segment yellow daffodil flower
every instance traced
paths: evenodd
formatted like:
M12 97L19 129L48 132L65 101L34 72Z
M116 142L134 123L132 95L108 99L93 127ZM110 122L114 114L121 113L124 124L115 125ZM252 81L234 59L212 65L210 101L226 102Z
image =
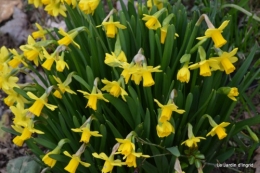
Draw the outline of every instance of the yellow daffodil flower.
M63 72L65 68L65 66L68 70L69 68L68 64L64 61L64 52L62 52L61 56L56 57L56 70L60 72Z
M90 165L91 164L81 161L80 156L76 155L77 154L71 155L68 153L70 152L64 151L63 154L71 158L70 162L68 164L64 169L70 173L75 173L77 168L79 164L83 165L85 167L89 167Z
M221 47L228 42L223 38L223 37L221 33L223 32L224 28L228 25L229 21L224 21L219 28L215 29L217 28L210 28L205 31L205 36L196 38L200 40L201 40L205 38L209 38L211 37L214 43L214 45L216 48L220 48Z
M86 127L82 127L74 129L70 129L74 132L78 132L82 133L81 137L80 142L89 143L90 137L93 136L98 137L102 137L102 135L97 133L100 133L97 131L90 131L90 125L91 124L87 123Z
M56 147L51 151L45 154L43 158L42 159L43 162L50 167L53 168L57 161L57 160L54 159L49 156L49 155L56 154L60 154L60 151L63 145L67 142L69 142L69 140L67 139L61 139Z
M6 60L7 60L9 56L9 52L7 48L4 46L2 46L0 50L0 73L2 70L3 66L6 66Z
M132 153L132 151L136 150L135 149L135 146L133 142L132 144L131 138L131 136L129 140L129 138L123 139L116 138L116 141L120 143L120 145L118 149L119 153L123 154L125 157Z
M198 141L199 143L201 139L207 139L203 137L195 137L192 131L192 126L189 122L188 125L188 138L190 138L185 141L181 143L181 145L185 144L186 145L190 148L196 147L194 148L198 147L197 145Z
M54 93L54 96L58 98L62 98L62 95L60 94L65 94L63 93L67 92L71 94L75 94L77 93L70 89L70 87L68 85L71 83L73 72L72 73L71 72L63 83L60 79L60 78L53 76L53 77L58 84L57 85L59 89L60 90L56 90Z
M150 16L152 15L142 14L145 16L141 19L147 22L145 24L148 29L151 29L156 30L156 29L161 27L161 25L157 17L153 16L154 15Z
M41 131L34 128L33 120L31 119L28 123L24 128L22 128L19 126L12 126L13 129L18 132L22 134L20 136L16 136L13 140L13 143L17 145L18 146L22 146L25 140L29 139L31 137L32 133L44 134L45 133Z
M67 33L61 28L60 28L58 32L60 34L63 36L65 36L59 40L58 39L58 43L59 45L63 45L67 46L72 43L74 45L78 48L80 49L80 47L74 40L74 38L78 35L78 31L77 30L73 31L71 31Z
M40 38L44 40L46 40L45 36L46 32L47 31L43 30L42 26L41 26L37 23L35 23L35 24L38 29L38 31L36 31L32 32L32 37L35 39L39 39Z
M14 76L12 76L12 70L14 69L10 68L9 67L5 62L5 65L4 63L0 72L0 89L1 89L5 92L7 92L11 90L12 90L13 86L14 87L20 88L19 87L17 84L17 83L19 79L18 77Z
M43 54L46 59L42 65L42 67L49 71L50 71L53 64L55 60L56 53L54 53L51 55L47 52L45 48L43 46L42 51L43 49Z
M234 87L230 88L232 87L220 87L217 91L217 93L224 94L228 96L231 100L236 101L237 101L236 96L237 96L239 95L238 88Z
M136 157L139 157L137 158L142 157L148 158L151 156L147 155L143 155L142 153L137 153L133 151L126 157L126 161L125 162L128 167L132 167L136 168L137 166L136 161Z
M127 62L127 60L124 52L122 50L118 56L117 57L113 51L111 54L106 53L105 60L104 59L105 64L106 64L112 67L118 67L122 65L123 63Z
M108 157L105 153L96 154L98 153L92 153L92 156L99 159L105 160L105 161L104 165L102 169L102 173L106 173L110 172L111 173L113 169L114 166L120 166L125 165L125 163L120 161L121 160L114 160L114 154L112 154Z
M205 77L207 76L211 76L211 71L210 67L211 67L215 70L220 68L218 64L218 61L214 59L208 59L210 60L205 60L201 61L198 63L193 64L188 67L189 68L192 70L199 68L200 68L200 75Z
M121 74L121 76L123 76L125 80L126 85L127 84L132 74L136 73L139 68L138 66L133 64L134 63L128 64L129 63L124 63L122 64L121 64L120 68L123 68L123 70ZM140 78L140 80L135 83L138 83L139 84L141 80Z
M152 77L152 72L161 72L161 70L159 70L160 66L155 67L151 66L148 66L144 65L144 67L139 67L137 66L130 71L130 73L132 73L131 81L132 80L134 81L136 85L139 85L141 80L143 79L143 85L144 87L148 87L154 85L155 83Z
M108 100L104 98L102 93L98 90L98 94L97 92L97 88L94 86L92 91L93 92L89 93L85 91L79 90L76 91L83 93L84 97L88 99L88 103L87 103L86 107L89 107L93 109L93 110L97 110L97 101L98 99L103 100L107 102L109 102Z
M179 82L184 82L188 83L190 79L190 72L188 68L188 63L185 63L183 67L178 71L177 76L177 80L181 81Z
M126 29L126 26L123 25L118 22L119 21L115 22L113 20L113 16L111 14L110 12L109 17L110 15L109 20L108 22L104 21L103 21L101 25L97 26L98 27L103 26L106 32L107 37L111 38L115 38L115 34L116 35L118 31L118 27L120 29Z
M161 27L161 25L158 19L161 14L167 9L163 8L161 9L154 14L152 15L142 14L145 16L141 19L147 22L145 24L148 29L151 29L156 30L156 29Z
M175 130L171 123L167 121L166 121L162 123L158 122L160 123L156 126L157 134L160 138L166 137L170 135L170 134L175 132Z
M19 63L23 63L24 66L27 66L27 63L23 60L23 56L19 54L18 53L15 49L10 49L11 54L12 52L13 58L13 59L8 62L8 65L12 67L12 68L16 68L21 64Z
M162 123L170 120L171 116L173 111L178 113L181 114L182 114L186 111L184 110L178 109L178 108L174 103L173 101L169 100L169 101L166 105L162 105L158 100L154 99L154 100L161 109L162 109L161 114L159 120L159 122L163 122Z
M26 127L30 121L31 119L31 118L27 116L28 109L24 109L21 105L17 105L15 108L15 106L11 106L10 109L11 111L14 115L13 122L15 126L21 126Z
M237 100L235 97L239 95L238 89L236 87L232 87L231 89L230 87L230 90L227 96L234 101L238 101Z
M120 94L122 98L125 102L126 101L125 96L128 95L126 91L121 87L120 86L120 78L119 81L113 81L111 82L107 80L102 80L102 82L106 85L100 90L105 91L107 91L108 92L115 97L119 97Z
M221 140L227 136L227 133L224 131L226 131L225 127L229 125L231 123L225 122L220 123L222 124L216 124L216 123L211 117L207 115L208 120L209 118L210 125L214 128L205 136L209 136L209 135L213 136L217 134L217 135L219 139L220 140Z
M59 0L50 0L50 2L47 6L46 4L46 7L43 9L48 12L49 15L56 17L60 14L64 17L67 17L66 12L66 8L64 4Z
M5 92L8 96L4 98L4 103L8 106L10 107L11 106L16 103L16 105L20 105L22 107L25 105L23 104L29 102L21 95L16 92L12 89L8 90L5 90Z
M40 47L36 47L35 45L36 43L32 36L29 35L27 40L28 44L26 45L24 45L20 46L20 48L23 52L24 56L30 61L33 61L36 66L38 66L39 62L38 61L38 57L39 55L41 60L42 59L42 55L40 53L41 49Z
M59 154L57 153L56 153L53 151L50 152L44 155L44 157L42 159L43 162L50 167L53 168L57 161L58 160L53 159L50 157L49 156L49 155L54 154Z
M44 106L45 106L49 109L53 111L58 107L54 105L52 105L47 103L48 98L46 97L48 97L46 93L45 93L39 98L32 93L31 92L27 92L27 95L32 99L36 101L33 104L28 110L32 113L37 116L40 116L40 114Z
M80 0L78 5L80 10L84 12L86 14L91 14L93 15L95 10L99 4L100 2L100 0Z
M238 49L239 48L237 48L233 49L231 52L227 53L229 52L224 52L219 56L221 57L213 57L209 59L212 59L217 60L219 63L220 69L221 71L225 70L226 74L230 74L231 73L236 69L234 65L231 63L235 63L238 59L238 58L234 56L237 53Z

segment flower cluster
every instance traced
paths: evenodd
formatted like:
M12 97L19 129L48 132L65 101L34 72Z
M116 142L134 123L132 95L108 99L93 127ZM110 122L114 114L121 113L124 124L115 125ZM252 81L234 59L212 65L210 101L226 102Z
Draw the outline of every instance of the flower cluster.
M14 145L21 146L29 139L39 138L43 141L49 141L42 145L50 149L43 157L39 156L44 164L54 170L64 170L71 173L80 172L83 168L77 168L81 165L94 172L98 170L105 173L112 172L115 166L124 166L129 169L148 169L152 155L159 157L169 154L174 154L176 171L183 172L178 159L180 153L168 147L186 145L190 150L180 151L185 153L190 164L194 163L198 170L202 170L201 160L206 158L198 149L198 143L211 140L210 136L217 136L220 141L228 136L226 128L229 124L227 116L220 118L215 118L225 111L214 111L216 102L235 103L239 94L238 88L226 86L226 81L220 80L236 70L234 63L239 59L235 56L239 48L235 48L229 52L219 49L229 43L222 34L223 30L228 26L229 21L224 21L220 27L216 29L206 15L202 15L195 25L194 33L184 33L175 26L176 14L172 14L178 9L171 9L169 3L162 0L149 0L143 9L138 5L138 12L129 7L129 13L119 12L112 8L107 17L102 9L102 3L98 0L29 0L28 3L38 7L43 6L49 15L56 16L63 15L68 25L68 30L60 28L52 29L46 28L36 23L37 30L28 36L27 43L20 46L20 52L2 47L0 51L0 88L8 95L4 100L14 115L12 127L17 135L13 140ZM20 71L29 75L33 73L40 78L31 83L19 84L17 75ZM192 45L196 38L196 30L204 19L208 26L204 37L198 37L196 45ZM209 51L203 46L210 37L213 41L208 43L214 48ZM182 132L186 131L188 126L188 139L184 140ZM157 147L164 150L162 155L152 147ZM61 164L55 155L59 155L66 164ZM102 170L98 159L105 160ZM70 145L63 149L63 145L70 141ZM204 122L204 118L208 118L209 122ZM113 135L116 142L111 141ZM128 134L125 139L122 134ZM50 144L59 144L54 147ZM143 138L148 140L135 140ZM182 44L182 39L187 39ZM33 143L39 143L36 139ZM213 83L215 79L219 81Z

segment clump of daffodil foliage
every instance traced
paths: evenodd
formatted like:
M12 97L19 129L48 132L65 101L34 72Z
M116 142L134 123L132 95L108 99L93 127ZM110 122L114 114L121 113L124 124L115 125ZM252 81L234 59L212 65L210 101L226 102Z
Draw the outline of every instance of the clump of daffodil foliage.
M243 122L236 123L230 117L231 112L250 81L244 77L256 50L255 46L241 65L237 66L239 49L228 41L232 35L229 31L230 16L226 16L221 23L215 23L205 14L194 13L192 18L188 19L185 7L179 2L172 4L166 1L150 0L144 3L140 1L136 4L130 0L126 5L121 1L122 11L117 11L109 1L110 12L106 14L102 1L96 0L28 0L36 7L42 7L51 16L63 15L67 26L67 30L60 28L45 28L36 23L37 30L30 35L26 44L20 46L20 51L12 50L2 47L0 51L0 88L8 95L4 100L14 115L12 129L4 129L16 135L12 142L20 147L26 144L45 168L42 172L88 172L92 173L125 172L145 172L149 173L174 172L209 172L216 163L222 163L234 153L234 147L227 144L246 125L251 125L259 122L259 118L252 118ZM34 74L33 82L22 84L18 83L17 73ZM42 147L48 149L43 151Z

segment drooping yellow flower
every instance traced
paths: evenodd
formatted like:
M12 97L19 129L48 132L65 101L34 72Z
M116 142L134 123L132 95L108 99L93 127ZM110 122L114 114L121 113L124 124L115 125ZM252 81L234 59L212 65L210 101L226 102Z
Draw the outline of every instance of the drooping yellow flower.
M46 59L42 65L42 67L49 71L50 71L53 64L55 60L56 53L54 53L51 55L47 52L45 48L43 46L42 51L43 49L43 54Z
M167 9L163 8L161 9L152 15L142 14L145 16L141 19L147 22L145 24L148 29L151 29L156 30L156 29L161 27L161 25L158 19L162 13Z
M132 144L131 138L131 136L129 140L129 138L124 139L116 138L116 141L120 143L120 145L118 149L119 153L123 154L125 157L132 153L132 151L135 151L135 146L133 142Z
M18 146L21 147L23 145L24 141L30 138L32 133L33 132L29 132L31 131L26 127L25 127L22 132L21 136L17 136L13 139L13 143Z
M60 154L60 151L63 145L67 142L69 142L69 140L67 139L61 139L56 147L51 151L45 154L43 158L42 159L43 162L50 167L53 168L57 161L57 160L54 159L49 156L49 155L56 154Z
M32 119L27 123L29 124L26 124L24 128L21 128L21 126L12 126L13 129L18 132L22 134L20 136L16 136L13 140L13 143L17 145L18 146L22 146L25 140L29 139L31 137L32 133L44 134L45 133L41 131L34 128L33 120Z
M224 28L228 25L229 21L224 21L219 28L210 28L205 31L205 36L196 38L200 40L201 40L205 38L209 38L211 37L213 41L216 48L220 48L221 47L228 42L223 38L223 37L221 33L223 32Z
M40 116L40 114L44 106L45 106L49 109L53 111L58 107L54 105L52 105L47 103L48 97L49 96L45 93L39 98L32 93L31 92L27 92L27 95L32 99L36 101L33 104L28 110L32 113L37 116Z
M170 135L170 134L175 132L175 130L171 123L167 121L166 121L162 123L158 122L160 123L156 126L157 134L160 138L166 137Z
M82 133L81 137L80 142L89 143L90 137L92 136L99 137L103 136L97 131L90 131L90 123L87 123L86 127L82 127L74 129L70 129L73 130L71 131L78 132Z
M78 5L80 10L84 12L86 14L91 14L93 15L95 10L99 4L100 2L100 0L80 0Z
M181 81L179 82L184 82L188 83L190 79L190 72L188 68L188 64L186 62L183 67L178 71L177 76L177 80Z
M52 154L57 154L59 153L55 153L52 151L44 155L44 157L42 159L43 162L50 167L53 168L57 161L58 160L53 159L50 157L48 156Z
M15 126L21 126L25 127L28 126L29 122L30 122L31 118L27 116L27 113L28 109L24 109L21 105L17 105L15 108L15 106L11 106L10 109L11 111L14 115L13 122Z
M87 103L86 107L89 107L93 109L93 110L97 110L97 101L98 99L103 100L107 102L109 102L108 100L104 98L102 93L98 90L97 92L97 88L94 86L92 91L93 92L89 93L85 91L79 90L76 91L83 93L84 97L88 99L88 103Z
M122 50L117 57L116 55L113 51L111 54L106 53L105 60L104 59L105 64L106 64L112 67L118 67L122 65L124 62L125 64L127 60L124 52Z
M115 38L116 33L117 35L118 29L118 28L121 29L126 29L126 26L125 26L121 24L119 23L121 22L114 22L113 20L113 16L111 16L109 21L107 22L102 22L102 24L96 27L104 26L106 33L107 37L111 38Z
M105 85L101 90L103 91L107 91L108 92L115 97L119 97L120 94L122 98L125 102L126 101L125 96L128 95L126 91L120 86L120 80L122 79L119 79L119 81L114 81L110 82L110 81L104 79L103 81L102 79L102 83L106 84Z
M41 48L36 46L35 43L36 45L36 43L32 36L29 35L27 40L28 44L26 45L24 45L20 46L20 48L23 52L24 56L30 61L33 61L36 66L38 66L39 62L38 61L38 55L42 60L42 55L40 54Z
M217 60L219 63L220 69L221 71L225 70L226 74L230 74L231 73L236 69L234 65L231 63L235 63L238 59L238 58L234 56L237 53L238 49L239 48L237 48L233 49L231 52L227 53L229 52L224 52L219 56L221 57L213 57L209 59L212 59Z
M23 56L19 54L18 53L15 49L10 49L11 54L12 52L13 57L14 58L7 63L13 68L16 68L21 64L19 63L23 63L24 66L27 66L27 63L23 60Z
M211 71L210 67L211 67L215 70L220 68L218 64L219 64L217 60L213 59L208 59L210 60L205 60L201 61L198 63L193 64L188 67L192 70L195 69L200 68L200 75L203 76L211 76Z
M126 63L123 64L119 67L124 69L123 70L121 74L121 76L123 76L125 80L126 85L127 84L130 78L132 73L130 72L134 69L134 65L131 63L132 64Z
M61 56L56 56L56 61L55 59L56 63L56 70L60 72L63 72L65 68L65 66L68 70L69 68L68 64L64 61L64 52L62 52Z
M37 23L35 23L35 24L38 29L38 31L36 31L32 32L32 37L35 39L39 39L40 38L44 40L46 40L45 36L46 32L47 31L43 30L42 26L41 26Z
M78 35L78 31L77 30L73 30L67 33L61 28L60 28L58 32L60 34L63 36L65 36L59 40L58 39L58 43L59 45L63 45L67 46L72 43L74 45L78 48L80 49L80 47L74 40L74 38Z
M235 97L239 95L238 89L236 87L232 87L231 89L230 87L230 90L227 96L234 101L238 101L237 100Z
M11 106L15 104L16 102L16 105L21 105L19 106L24 107L24 104L28 102L24 97L16 92L12 89L5 91L8 96L4 98L4 103L8 106L10 107Z
M190 148L197 147L197 143L200 142L201 139L207 139L203 137L195 137L192 131L192 126L189 122L188 124L188 139L185 141L181 143L181 145L185 144L186 145Z
M70 162L68 164L64 169L70 173L75 173L77 168L79 164L83 165L85 167L89 167L90 165L91 164L81 161L80 156L76 155L77 154L71 155L66 151L64 151L63 154L71 158Z
M56 17L60 14L65 17L67 17L66 12L66 8L64 4L59 0L50 0L50 2L47 6L46 4L46 7L43 9L48 12L49 15Z
M125 163L120 161L121 160L116 159L118 160L114 160L114 154L112 154L108 157L105 153L96 154L98 153L92 153L92 156L99 159L105 160L105 161L104 165L102 169L102 173L106 173L110 172L111 173L112 171L114 166L118 166L122 167L120 166L125 165Z
M126 157L126 161L125 162L128 167L132 167L136 168L137 166L136 161L136 157L143 157L147 158L151 157L148 155L144 155L141 153L137 153L134 151L133 151Z
M17 84L17 83L19 79L18 77L14 76L12 76L12 71L13 69L9 67L6 63L4 63L0 72L0 89L1 89L5 92L9 92L7 91L12 90L13 86L14 87L20 88L19 87Z
M171 116L171 115L173 111L178 113L181 114L182 114L186 111L184 110L178 109L178 108L172 100L168 100L170 101L165 105L162 105L158 100L154 99L154 100L161 109L162 109L161 114L159 120L159 122L163 122L162 123L170 120Z
M161 70L159 70L160 66L152 67L154 66L148 66L144 65L144 67L136 69L136 71L133 71L131 80L134 80L137 85L139 85L140 82L143 78L143 86L145 87L149 87L155 84L154 79L153 81L152 74L150 73L155 72L161 72Z
M222 124L216 124L216 123L211 117L207 115L208 120L209 118L210 125L214 128L205 136L209 136L209 135L213 136L217 134L217 135L219 139L220 140L221 140L227 136L226 129L224 128L230 124L231 123L225 122L220 123Z
M142 14L145 16L141 19L147 22L145 24L148 29L151 29L156 30L156 29L161 27L161 25L157 17L153 16L154 15L150 16L152 15Z
M71 94L75 94L77 93L70 89L70 87L68 85L71 83L73 72L72 73L71 72L63 83L60 79L60 78L53 76L53 77L56 81L58 83L57 85L59 89L60 90L56 90L54 93L54 96L58 98L62 98L62 95L60 94L65 94L63 93L67 92Z

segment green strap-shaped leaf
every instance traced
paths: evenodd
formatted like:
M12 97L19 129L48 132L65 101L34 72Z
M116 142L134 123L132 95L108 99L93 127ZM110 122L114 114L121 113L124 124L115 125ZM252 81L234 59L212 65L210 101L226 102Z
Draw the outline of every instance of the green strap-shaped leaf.
M119 131L117 129L110 121L106 120L106 122L113 134L115 138L123 138Z
M126 103L120 99L114 97L109 94L104 94L104 97L109 100L109 101L118 111L126 121L133 130L134 128L134 121L132 117L129 109L127 105L127 103Z

